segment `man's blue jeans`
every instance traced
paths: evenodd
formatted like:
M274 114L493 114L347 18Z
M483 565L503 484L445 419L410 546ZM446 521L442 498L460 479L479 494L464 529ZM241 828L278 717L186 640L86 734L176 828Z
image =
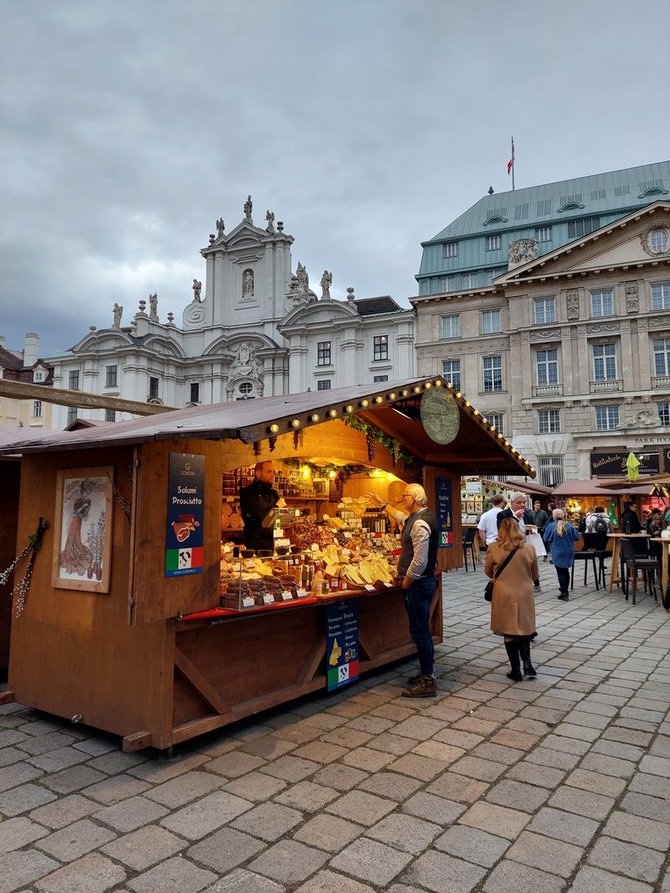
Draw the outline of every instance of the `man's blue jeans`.
M421 675L432 676L434 672L434 647L429 625L429 613L431 603L436 586L436 581L434 577L422 577L411 584L407 589L403 590L404 601L409 620L409 632L417 647Z

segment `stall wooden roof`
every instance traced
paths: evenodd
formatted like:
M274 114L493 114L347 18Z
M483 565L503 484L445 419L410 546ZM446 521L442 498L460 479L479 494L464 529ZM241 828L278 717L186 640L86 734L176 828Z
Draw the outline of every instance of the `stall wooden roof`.
M612 491L620 488L605 487L604 483L593 479L585 480L569 479L564 481L553 490L553 495L558 496L570 496L574 497L585 496L595 496L603 498L610 497L618 494L615 492L607 492L608 490ZM624 488L627 492L638 495L643 495L648 493L652 484L645 484L645 480L641 478L634 482L628 482L629 485Z
M384 383L382 388L368 384L344 388L193 407L106 426L61 433L47 441L27 438L0 447L0 455L8 451L26 453L92 448L164 440L193 439L238 439L248 444L334 420L357 416L401 442L406 450L427 464L445 464L460 474L516 474L535 477L535 470L502 434L481 415L463 395L441 377L418 379L410 382ZM455 439L447 445L436 444L428 435L421 424L419 411L421 398L430 388L443 388L452 395L458 408L460 425Z

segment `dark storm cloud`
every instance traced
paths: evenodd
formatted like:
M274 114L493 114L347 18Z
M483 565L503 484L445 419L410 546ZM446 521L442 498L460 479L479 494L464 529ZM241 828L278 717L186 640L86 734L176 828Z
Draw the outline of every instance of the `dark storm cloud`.
M498 192L511 188L505 170L511 132L517 145L517 185L528 185L667 158L668 121L655 96L668 81L668 47L649 47L649 33L661 34L669 12L665 0L649 0L642 12L623 0L549 3L442 0L284 0L165 0L103 0L24 0L3 7L4 71L0 90L2 133L0 333L11 347L20 347L25 331L39 331L44 355L67 348L85 334L90 325L109 326L113 302L124 304L126 321L151 290L159 293L161 317L171 310L179 320L194 277L205 279L200 253L219 215L231 230L241 219L246 194L253 195L255 222L262 224L268 207L296 238L292 260L305 262L315 282L325 267L334 273L334 297L354 285L358 296L389 293L400 301L414 293L422 240L431 237L493 186Z

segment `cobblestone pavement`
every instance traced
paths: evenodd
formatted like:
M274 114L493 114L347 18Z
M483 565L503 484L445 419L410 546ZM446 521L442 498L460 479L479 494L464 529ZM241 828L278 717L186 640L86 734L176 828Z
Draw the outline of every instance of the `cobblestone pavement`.
M120 740L14 704L0 710L0 891L167 893L366 893L383 890L392 893L527 893L669 893L670 803L670 617L647 596L627 605L620 593L597 593L578 583L569 603L558 601L554 569L542 564L542 592L537 599L539 636L532 651L539 678L512 685L506 677L506 656L500 639L489 633L482 572L453 572L445 576L445 643L437 649L439 696L416 701L400 697L405 676L415 671L414 661L398 665L332 696L313 697L188 743L170 758L120 752Z

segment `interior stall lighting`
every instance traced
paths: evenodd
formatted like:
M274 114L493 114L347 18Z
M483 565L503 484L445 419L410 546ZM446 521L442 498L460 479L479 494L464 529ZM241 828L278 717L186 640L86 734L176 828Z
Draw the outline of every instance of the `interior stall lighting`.
M354 412L354 406L350 404L345 407L346 414L350 414Z
M310 416L310 420L313 422L318 422L320 419L320 417L318 413L314 413Z
M391 392L389 395L389 399L391 400L395 400L397 398L397 394L395 392Z
M274 423L270 425L268 430L271 434L275 434L279 432L279 425L275 423Z
M379 396L375 397L375 402L376 404L380 404L384 402L384 398L382 396Z
M329 410L328 414L330 418L334 418L337 417L338 413L339 412L335 409L330 409L332 410Z
M369 405L369 400L365 399L364 399L360 401L360 406L363 408L367 408Z
M293 419L291 422L291 426L294 428L299 428L301 423L299 419Z

